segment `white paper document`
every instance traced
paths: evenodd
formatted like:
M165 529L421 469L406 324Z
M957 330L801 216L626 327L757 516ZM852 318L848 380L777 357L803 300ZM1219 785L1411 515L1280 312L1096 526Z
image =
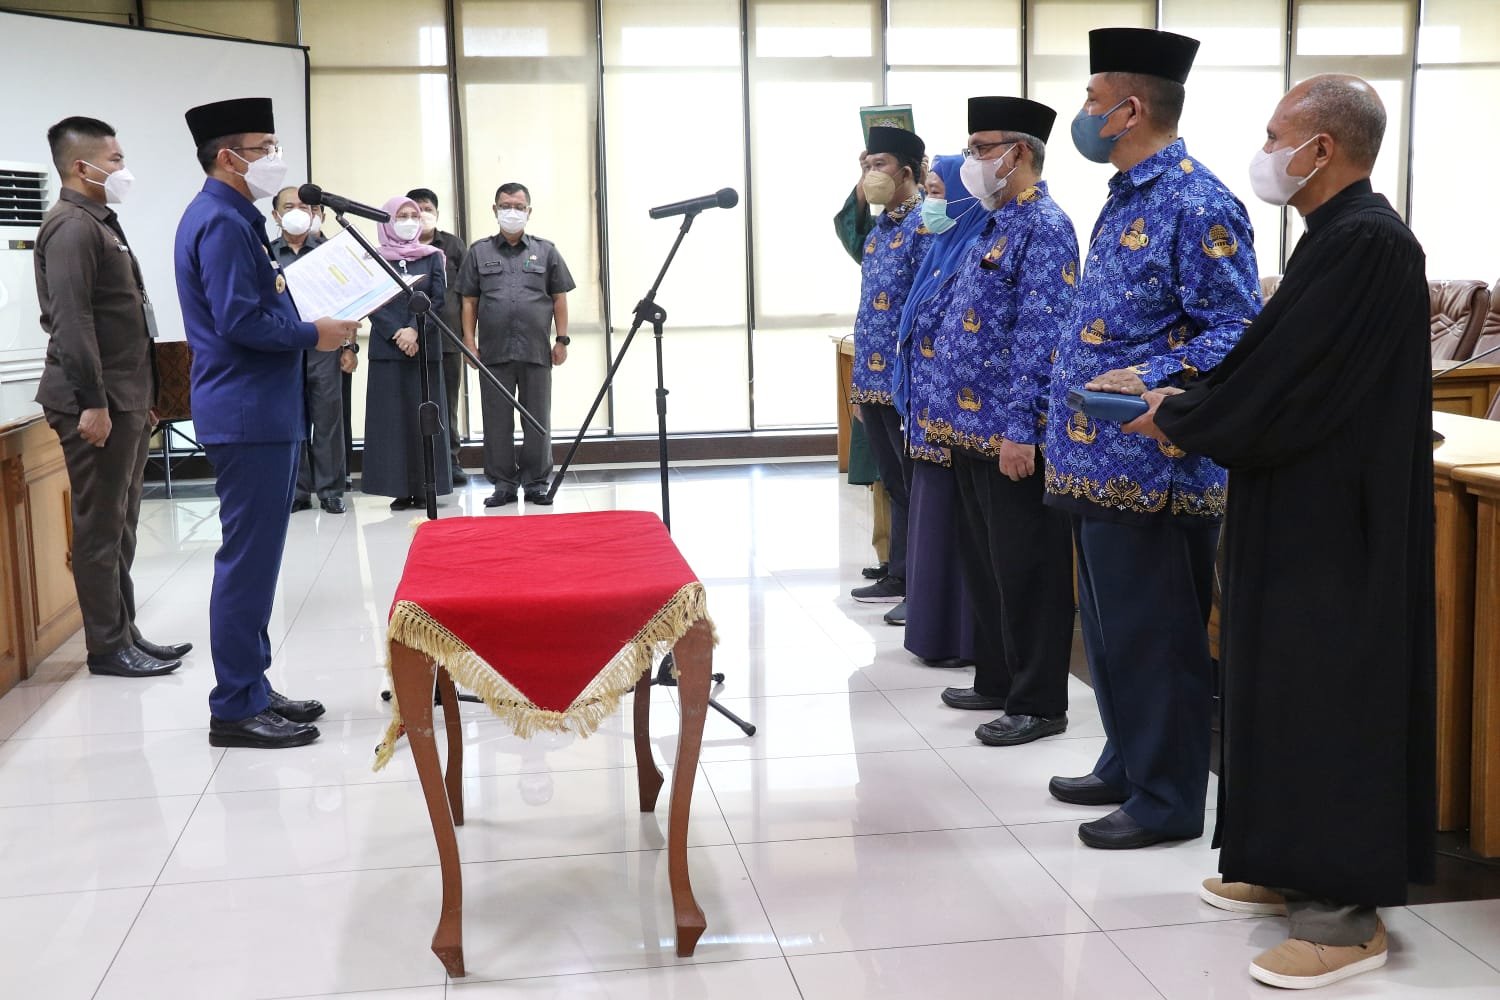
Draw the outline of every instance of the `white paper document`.
M375 260L345 230L311 250L305 252L282 270L301 319L310 322L325 317L343 320L362 320L401 292ZM414 284L422 275L408 277L408 284Z

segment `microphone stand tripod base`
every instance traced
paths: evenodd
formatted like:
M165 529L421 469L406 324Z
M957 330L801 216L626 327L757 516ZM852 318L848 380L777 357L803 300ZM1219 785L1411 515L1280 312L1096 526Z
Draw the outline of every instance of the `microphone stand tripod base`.
M675 666L672 653L668 653L661 662L654 677L651 682L651 686L674 687L679 685L674 673ZM735 724L747 737L754 736L756 732L756 726L727 709L716 700L710 697L708 705ZM723 673L716 672L711 675L711 682L715 685L720 685L726 680Z

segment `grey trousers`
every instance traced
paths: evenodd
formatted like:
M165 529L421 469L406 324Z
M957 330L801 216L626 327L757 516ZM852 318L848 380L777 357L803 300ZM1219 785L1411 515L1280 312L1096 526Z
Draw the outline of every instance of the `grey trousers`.
M71 566L78 595L88 654L103 655L125 649L141 636L134 623L136 613L131 568L136 547L136 534L150 434L148 411L124 412L110 410L111 432L102 448L89 444L78 434L78 415L46 410L45 417L60 439L70 483L72 536Z
M462 467L460 459L461 439L459 416L460 406L460 393L464 383L463 375L466 364L464 356L457 352L443 354L443 369L448 409L448 435L452 469L456 474Z
M1328 900L1315 899L1294 890L1279 890L1285 895L1289 921L1289 938L1333 946L1353 946L1363 944L1375 936L1377 925L1377 913L1374 907L1341 904Z
M342 496L345 490L346 462L346 443L343 414L342 374L339 365L340 351L323 352L307 351L304 356L306 409L311 426L308 441L301 446L296 491L298 499L309 498L315 492L320 499Z
M546 490L553 468L550 434L550 406L552 366L507 362L488 366L506 388L514 392L520 402L548 432L541 435L527 423L523 427L523 442L518 463L514 440L516 416L510 403L486 381L480 381L484 426L484 471L490 482L503 491L515 492L519 488L529 492Z

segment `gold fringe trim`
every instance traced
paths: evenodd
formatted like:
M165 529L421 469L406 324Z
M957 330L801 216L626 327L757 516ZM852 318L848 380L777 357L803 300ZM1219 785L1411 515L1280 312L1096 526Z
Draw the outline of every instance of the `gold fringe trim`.
M622 696L633 689L642 675L650 670L657 655L664 655L700 620L708 624L715 646L719 640L707 612L706 592L700 581L686 585L620 650L563 712L540 708L443 625L412 601L401 601L392 609L387 644L399 643L430 657L444 668L458 685L478 695L496 716L508 723L519 738L527 739L541 731L572 732L586 738L617 710ZM380 771L392 757L404 727L392 677L392 718L376 754L373 770ZM391 677L389 657L386 674Z

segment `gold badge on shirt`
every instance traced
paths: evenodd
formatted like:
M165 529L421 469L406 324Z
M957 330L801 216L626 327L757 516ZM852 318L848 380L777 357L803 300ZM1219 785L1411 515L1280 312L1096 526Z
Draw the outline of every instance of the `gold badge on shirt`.
M1080 340L1084 343L1095 345L1104 344L1107 332L1107 328L1103 319L1099 317L1081 329Z
M960 409L970 412L976 412L980 410L982 405L979 399L973 390L968 387L963 387L957 396L957 404Z
M1237 239L1223 224L1214 224L1210 228L1200 244L1204 253L1211 258L1220 259L1231 257L1237 253L1238 247Z
M278 294L283 294L286 289L286 280L282 274L277 274L275 281L275 289Z
M1098 432L1093 420L1080 411L1076 411L1072 414L1065 428L1068 438L1076 443L1091 445L1096 440Z
M1121 233L1120 244L1130 250L1135 251L1143 249L1149 245L1149 237L1145 231L1145 219L1138 217Z

